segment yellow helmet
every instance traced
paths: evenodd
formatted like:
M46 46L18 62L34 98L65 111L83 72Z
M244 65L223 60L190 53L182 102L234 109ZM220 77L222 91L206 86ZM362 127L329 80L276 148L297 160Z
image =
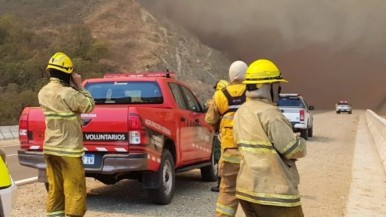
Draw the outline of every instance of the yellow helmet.
M225 80L219 80L214 87L215 90L217 91L222 89L229 85L229 82Z
M73 64L70 58L65 54L61 52L58 52L54 54L50 59L47 66L46 70L48 73L50 69L55 69L65 73L70 74L73 72Z
M266 83L283 82L288 82L288 81L284 79L275 64L269 60L265 59L259 59L250 64L246 71L245 78L243 82L245 84L262 84Z

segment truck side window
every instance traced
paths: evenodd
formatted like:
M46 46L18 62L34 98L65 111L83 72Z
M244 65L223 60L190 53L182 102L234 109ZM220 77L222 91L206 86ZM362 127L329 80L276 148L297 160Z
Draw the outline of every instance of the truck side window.
M190 90L183 86L181 86L182 90L183 93L187 101L188 105L188 110L190 110L196 112L202 112L200 104L197 100L193 94Z
M172 92L174 98L179 108L182 109L186 110L187 108L184 101L183 96L182 96L179 88L177 84L173 83L169 83L169 86Z

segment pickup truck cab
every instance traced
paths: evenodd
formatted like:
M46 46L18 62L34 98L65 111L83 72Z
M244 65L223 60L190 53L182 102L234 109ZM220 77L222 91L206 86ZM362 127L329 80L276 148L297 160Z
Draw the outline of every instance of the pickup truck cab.
M307 140L308 138L313 136L313 118L311 110L314 110L314 106L309 106L305 100L302 96L296 93L287 93L285 94L280 94L279 100L277 104L278 107L283 113L291 123L294 132L300 132L300 136Z
M84 81L84 86L92 95L96 103L93 113L82 114L83 125L82 129L85 151L83 162L87 177L92 177L106 184L113 184L123 179L134 179L140 181L143 187L147 189L151 200L157 204L167 204L171 202L175 187L175 173L200 168L203 181L217 181L217 170L214 164L212 143L215 130L205 122L205 111L197 98L187 85L175 79L175 73L169 72L154 72L156 73L120 74L107 74L102 78L89 79ZM42 153L45 127L44 116L40 108L25 108L20 118L19 129L19 136L21 148L18 154L20 164L38 169L40 176L44 178L45 164ZM46 182L43 178L39 180Z

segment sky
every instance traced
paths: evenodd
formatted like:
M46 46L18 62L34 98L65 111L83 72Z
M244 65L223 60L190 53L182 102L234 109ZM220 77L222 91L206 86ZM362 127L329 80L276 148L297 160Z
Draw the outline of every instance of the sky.
M263 58L272 60L278 67L282 74L290 82L282 86L285 92L294 92L299 93L305 97L309 104L313 105L318 109L334 109L335 103L339 100L349 100L354 109L376 109L386 104L386 33L386 0L325 0L321 1L299 0L277 0L273 1L253 0L236 1L232 0L187 0L183 1L167 0L141 0L143 4L157 16L165 16L182 26L197 36L203 43L228 53L233 56L235 60L240 59L249 64L255 60Z

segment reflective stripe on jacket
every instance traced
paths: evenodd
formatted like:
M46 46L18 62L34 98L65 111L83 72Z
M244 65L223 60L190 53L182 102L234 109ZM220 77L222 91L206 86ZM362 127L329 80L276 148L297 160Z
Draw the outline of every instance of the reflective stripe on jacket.
M239 108L234 117L234 136L242 156L237 182L236 191L236 196L240 199L259 204L276 206L291 207L300 205L300 196L298 191L299 177L295 162L296 159L305 156L306 150L306 144L304 139L295 135L290 124L277 107L267 100L259 99L250 99Z
M76 157L82 156L84 152L83 148L82 123L80 116L81 113L89 113L94 109L95 103L92 97L86 89L76 90L73 88L62 84L59 79L51 78L49 83L42 88L38 95L40 105L43 110L45 117L46 128L43 152L46 154L61 156Z
M222 150L229 148L237 148L236 144L233 137L233 117L235 112L240 105L245 101L245 84L230 84L225 88L220 91L216 91L214 95L214 109L208 111L208 112L213 112L216 114L208 114L207 117L215 117L211 120L210 118L206 118L206 121L211 124L215 124L221 118L220 126L221 140L221 146ZM229 97L236 100L233 103L228 100ZM239 101L243 99L244 101Z

